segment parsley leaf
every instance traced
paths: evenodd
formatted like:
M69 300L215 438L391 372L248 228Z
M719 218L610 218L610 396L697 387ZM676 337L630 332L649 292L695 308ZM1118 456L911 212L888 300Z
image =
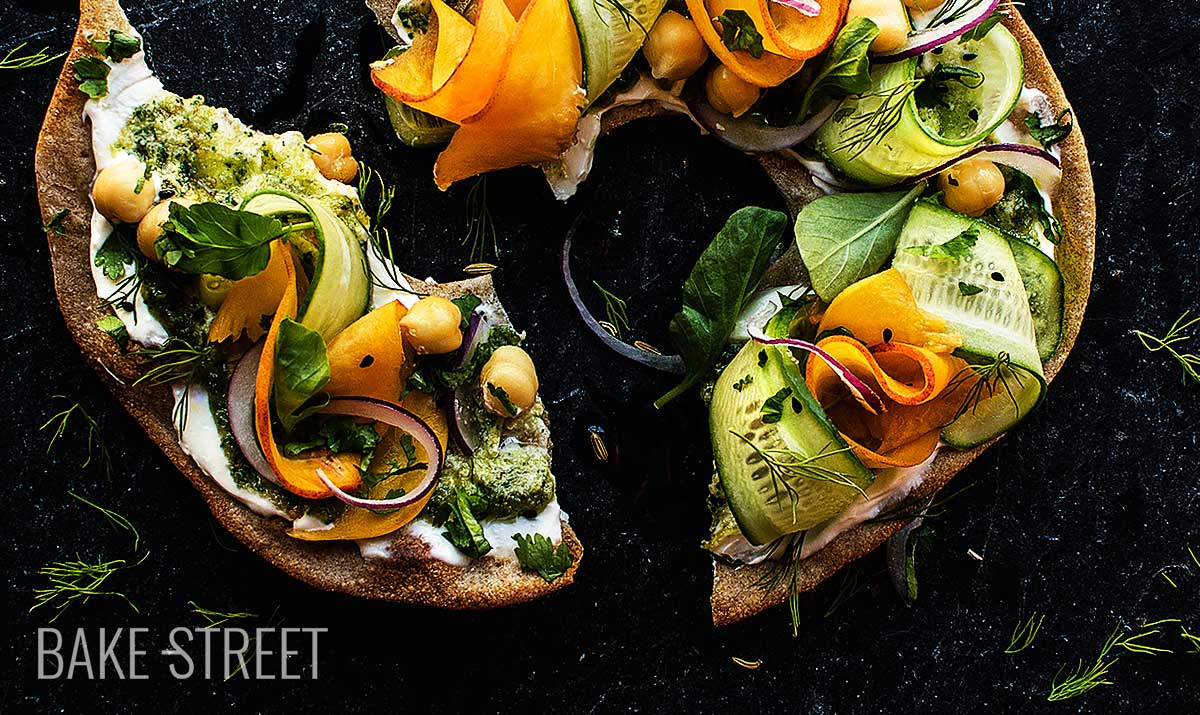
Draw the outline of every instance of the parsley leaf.
M166 265L193 274L216 274L234 281L257 274L266 268L270 255L270 243L284 233L283 225L275 218L229 208L220 204L210 202L187 206L177 203L170 204L168 221L164 223L162 236L156 241L155 248Z
M975 245L979 236L979 228L972 226L944 243L918 246L912 246L905 248L906 252L935 259L958 260L967 256Z
M761 419L766 424L774 424L780 422L783 416L783 409L785 401L791 396L792 390L789 386L779 390L776 394L764 401L761 411L762 415Z
M107 79L110 72L110 67L100 59L88 56L84 56L76 59L72 62L75 78L79 85L78 90L92 99L100 99L108 94Z
M485 536L482 528L472 512L468 496L456 487L453 501L449 504L450 514L445 522L446 530L442 535L446 539L463 553L473 558L480 558L493 549Z
M97 327L112 337L123 349L128 341L128 334L127 327L121 319L113 315L108 315L99 319L96 323Z
M724 45L732 51L745 50L754 58L761 58L764 53L763 38L748 13L742 10L730 9L713 19L721 25L721 39Z
M127 243L114 230L97 251L94 260L95 266L102 269L105 276L110 280L116 281L125 277L127 265L135 265L136 259Z
M523 569L536 572L549 584L566 573L574 563L574 557L566 543L562 543L556 548L550 539L541 534L526 535L516 534L512 537L517 543L515 553Z
M979 294L984 290L981 286L959 281L958 286L961 295L967 297Z
M48 223L43 226L43 231L48 234L52 233L61 236L68 234L62 224L64 219L68 215L69 210L64 208L57 211L52 215Z
M482 303L481 299L470 292L460 297L451 299L451 302L455 304L460 310L461 318L460 328L465 332L469 326L469 317Z
M1073 130L1073 113L1071 109L1065 109L1057 118L1054 124L1042 125L1040 116L1033 112L1027 116L1025 122L1030 135L1041 144L1047 150L1064 140Z
M276 376L273 394L278 417L286 431L290 432L300 420L328 404L329 396L321 391L330 379L330 368L324 341L320 334L288 318L280 322L275 355Z
M141 40L136 36L119 30L111 29L107 40L89 38L89 42L96 50L109 59L115 62L120 62L130 58L141 49Z
M283 452L290 457L294 457L302 452L324 446L335 453L350 452L368 454L375 449L381 439L371 423L361 423L348 416L339 416L325 420L309 438L292 441L283 445Z

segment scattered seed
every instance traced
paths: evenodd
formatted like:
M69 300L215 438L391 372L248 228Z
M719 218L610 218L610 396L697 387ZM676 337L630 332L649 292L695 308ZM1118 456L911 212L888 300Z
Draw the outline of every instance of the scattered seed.
M612 323L608 321L604 320L597 321L602 328L609 333L615 337L620 337L618 331L617 327Z
M468 265L463 269L463 273L475 276L491 274L497 267L496 265L484 262L477 262Z
M661 351L652 345L640 340L638 340L633 343L634 347L645 352L657 355L662 355Z
M732 657L731 659L734 664L742 668L749 670L757 670L762 664L762 660L755 660L751 661L737 657Z
M609 459L609 454L607 446L602 436L598 430L591 430L589 433L589 440L594 454L598 461L603 463L607 463Z
M967 555L972 559L976 561L982 562L984 559L984 557L973 550L969 548L967 551Z

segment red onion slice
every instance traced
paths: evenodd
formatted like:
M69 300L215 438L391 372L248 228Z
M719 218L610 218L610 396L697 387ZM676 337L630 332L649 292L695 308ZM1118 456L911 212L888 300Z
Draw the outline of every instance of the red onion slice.
M258 441L255 425L255 401L257 370L263 347L262 340L241 357L231 376L227 396L227 408L231 432L243 456L247 462L260 476L277 485L281 485L280 479L270 465Z
M792 147L808 139L832 117L839 102L829 102L806 121L800 124L781 127L769 126L756 118L747 116L736 118L718 111L702 99L696 99L688 103L693 115L716 139L733 148L750 153L767 153Z
M466 457L472 457L480 445L481 439L477 432L473 429L465 410L466 397L464 393L465 385L459 388L439 402L449 418L448 422L449 432L455 444Z
M458 356L453 365L453 369L459 369L465 366L478 346L487 341L491 330L491 321L485 317L481 306L475 309L468 318L468 326Z
M917 56L960 37L986 20L998 7L1000 0L947 0L947 3L956 3L969 6L949 13L960 15L951 21L947 22L940 21L935 24L919 28L910 34L906 42L899 48L889 53L874 57L873 60L879 62L892 62ZM931 22L936 19L940 10L929 14Z
M371 398L333 398L322 413L364 418L398 428L410 435L425 451L428 464L424 477L415 489L399 497L388 499L373 499L357 497L344 491L334 484L320 469L316 469L316 475L337 499L349 505L373 511L380 511L401 508L417 503L432 491L440 475L443 461L442 448L431 428L417 416L398 406Z
M822 10L822 6L818 0L771 0L771 1L797 10L799 13L808 17L818 17Z
M1061 179L1062 173L1060 160L1043 149L1023 144L1006 143L980 145L938 167L906 181L909 185L932 178L963 161L982 156L990 161L1008 166L1028 175L1038 187L1048 191L1053 189Z
M588 310L581 297L571 273L570 264L570 253L574 234L581 220L577 218L568 233L562 249L560 268L570 298L582 320L592 333L596 335L605 345L622 356L651 368L673 374L684 374L686 370L682 358L677 355L657 355L641 350L618 339L603 328L598 321Z
M752 326L749 331L751 338L758 343L768 345L781 345L807 351L823 360L859 401L877 414L885 410L882 399L864 382L850 371L831 355L814 343L792 338L771 338L765 335L759 327Z

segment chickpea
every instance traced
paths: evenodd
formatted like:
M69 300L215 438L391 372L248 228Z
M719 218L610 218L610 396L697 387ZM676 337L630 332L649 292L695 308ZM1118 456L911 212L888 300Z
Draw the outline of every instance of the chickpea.
M943 4L946 0L904 0L904 5L910 9L922 11L929 11Z
M308 143L315 151L311 152L313 161L323 176L328 179L346 183L351 182L358 173L358 162L352 155L351 145L346 137L342 134L334 132L315 135L308 139Z
M972 159L960 163L941 173L939 177L939 187L944 193L944 201L947 207L977 218L999 202L1005 192L1005 180L1003 175L993 162L982 159Z
M871 50L876 53L882 53L899 49L907 40L910 29L908 16L900 0L850 0L846 22L859 17L865 17L873 21L879 28L879 34L872 43ZM933 0L913 0L917 2L930 2Z
M201 302L210 309L214 311L218 310L230 291L234 282L221 276L209 274L203 274L198 277L198 291Z
M534 405L539 385L535 367L529 355L518 346L504 346L497 349L485 365L480 376L485 407L494 414L503 417L515 417L529 410ZM517 410L516 414L512 413L504 398Z
M458 349L462 345L463 337L460 327L462 317L459 308L448 299L437 296L428 296L419 300L400 321L400 327L406 339L418 354L445 354Z
M157 189L154 181L147 178L145 174L145 167L137 160L130 158L109 165L99 172L93 187L93 199L99 212L112 222L138 223L154 204L157 196Z
M724 65L720 63L710 71L705 83L706 95L709 104L717 111L739 117L747 112L759 98L761 89L737 76Z
M673 10L662 13L650 31L642 47L643 54L650 66L654 78L675 81L688 78L703 66L709 55L708 48L694 22Z
M169 208L171 204L178 204L182 206L189 206L195 204L191 199L173 198L155 205L144 215L137 228L137 239L138 247L144 255L153 260L160 260L155 247L155 243L162 233L162 226L169 218Z

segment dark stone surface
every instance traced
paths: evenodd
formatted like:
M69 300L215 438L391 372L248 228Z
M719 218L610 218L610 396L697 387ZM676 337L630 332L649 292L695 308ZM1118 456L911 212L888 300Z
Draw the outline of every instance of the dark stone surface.
M1200 385L1181 386L1176 364L1141 349L1131 329L1162 330L1197 301L1198 52L1193 1L1034 0L1025 9L1074 101L1093 153L1101 230L1092 302L1079 344L1041 410L959 477L956 487L971 486L932 523L936 538L919 563L920 599L906 608L890 588L878 553L855 569L866 586L829 614L841 576L806 598L800 637L792 639L782 608L718 632L708 624L709 561L696 546L704 531L703 490L709 458L699 415L685 401L658 418L637 409L669 384L606 353L574 319L557 275L557 250L566 225L585 211L592 243L576 256L581 282L595 278L627 298L637 333L659 345L685 269L730 211L748 202L780 203L750 160L724 150L675 119L625 129L602 143L593 177L577 199L559 206L532 171L507 172L489 182L502 250L498 284L517 324L527 329L553 411L561 498L589 552L575 587L540 602L489 613L449 613L353 600L312 590L267 566L220 529L195 493L97 384L59 318L32 183L33 145L55 72L50 68L0 75L7 130L0 156L0 362L7 386L2 398L4 618L0 711L123 712L139 704L163 711L235 706L240 711L518 710L739 712L1185 711L1199 700L1198 655L1120 656L1104 686L1077 701L1048 706L1045 695L1059 666L1094 655L1113 628L1172 616L1200 634L1200 567L1190 562L1187 546L1198 548ZM442 195L430 183L432 152L404 150L391 139L363 62L378 55L383 40L359 2L129 2L166 86L182 94L199 92L266 130L320 130L333 121L349 122L356 151L400 187L390 226L410 270L451 278L464 263L465 185ZM36 681L36 630L50 615L28 612L40 565L56 559L124 556L128 541L66 494L70 489L124 514L137 523L148 558L107 585L126 592L141 612L104 598L70 610L54 624L65 629L145 626L149 682ZM201 625L188 604L262 614L246 624L324 627L319 682L172 681L157 653L171 627ZM67 46L76 21L70 2L3 2L3 45ZM50 454L38 425L76 399L96 418L112 456L113 474L89 465L78 423ZM589 455L583 429L615 414L624 449L622 469L606 474ZM1013 625L1033 613L1048 614L1040 636L1025 654L1003 655ZM764 661L755 673L731 665L732 656ZM1172 623L1163 645L1184 649Z

